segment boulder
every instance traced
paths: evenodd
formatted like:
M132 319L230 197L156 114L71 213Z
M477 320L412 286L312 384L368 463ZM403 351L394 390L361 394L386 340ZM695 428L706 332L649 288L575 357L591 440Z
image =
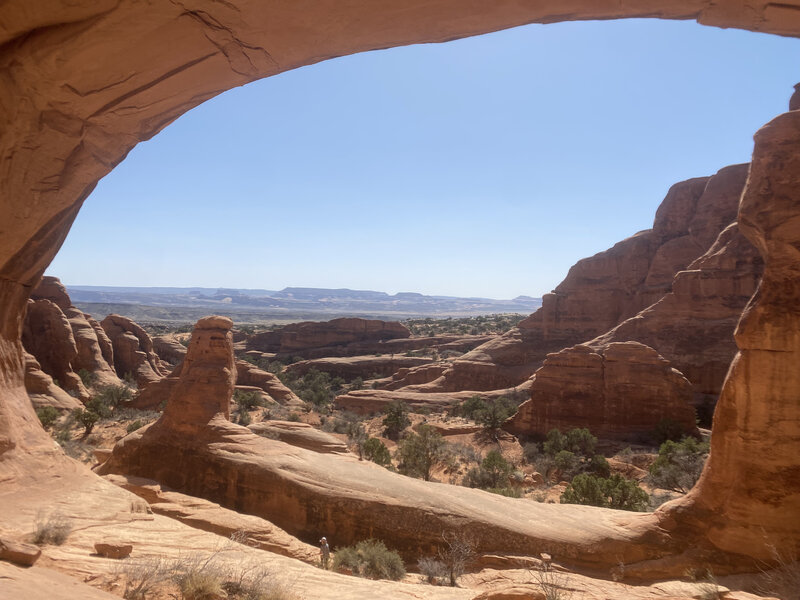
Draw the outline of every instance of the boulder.
M98 555L108 558L117 559L127 558L131 553L133 549L133 545L117 542L96 542L94 545L95 550Z
M548 355L543 366L535 373L531 381L531 398L522 404L504 428L514 434L543 436L554 428L563 432L573 428L587 428L598 438L607 439L634 440L651 437L661 421L668 420L680 425L687 435L698 434L695 423L695 414L691 404L691 384L653 349L637 342L610 343L600 354L587 346L579 345Z
M27 567L32 566L38 559L41 555L41 549L37 546L0 537L0 560L10 562L17 565Z

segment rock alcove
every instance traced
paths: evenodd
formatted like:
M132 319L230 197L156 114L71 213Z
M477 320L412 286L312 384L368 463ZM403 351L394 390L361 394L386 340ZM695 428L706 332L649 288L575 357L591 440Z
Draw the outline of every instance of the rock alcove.
M532 22L635 17L695 19L704 24L800 36L800 5L752 1L570 2L519 3L511 0L468 6L454 0L416 1L390 4L322 2L309 6L295 3L240 0L222 3L201 0L153 5L131 2L42 3L33 8L24 0L13 0L0 7L3 76L0 157L3 200L0 206L0 471L0 482L11 484L35 473L39 479L55 472L64 458L39 426L25 392L21 332L27 298L62 243L77 212L99 178L111 170L137 142L148 139L188 109L236 85L336 56L389 46L447 40ZM739 226L760 251L766 264L762 283L745 312L735 335L740 351L728 373L715 416L711 456L701 481L686 499L659 512L656 527L675 538L702 540L721 552L768 561L772 544L787 555L800 551L800 494L797 458L800 429L800 315L800 111L791 111L774 119L757 133L752 165L739 211Z

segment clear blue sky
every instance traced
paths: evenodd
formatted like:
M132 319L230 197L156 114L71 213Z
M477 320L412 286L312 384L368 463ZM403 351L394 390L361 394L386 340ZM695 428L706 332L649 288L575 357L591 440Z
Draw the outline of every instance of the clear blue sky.
M754 131L787 108L793 85L800 80L800 40L704 27L691 22L638 20L535 25L453 42L392 49L336 59L269 78L223 94L188 113L150 141L139 145L97 188L85 204L65 244L48 272L76 285L207 286L278 289L289 285L500 298L547 293L562 280L571 264L651 225L655 210L671 184L750 159Z

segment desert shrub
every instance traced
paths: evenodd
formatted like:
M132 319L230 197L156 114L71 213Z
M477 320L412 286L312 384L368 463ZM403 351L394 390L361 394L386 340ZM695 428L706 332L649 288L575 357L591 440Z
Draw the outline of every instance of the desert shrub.
M87 370L82 368L77 371L77 375L78 375L83 385L88 388L94 384L96 380L96 374L92 373Z
M405 574L405 567L399 554L395 551L388 549L381 540L370 539L359 542L354 546L335 550L333 569L338 571L348 569L355 575L372 579L383 579L400 580Z
M291 412L287 417L287 421L293 422L297 422L301 419L300 418L299 414L295 412Z
M642 511L646 509L648 502L648 497L646 492L640 488L636 482L615 474L608 478L604 478L588 474L580 474L575 477L561 496L561 503L589 505L632 511Z
M418 560L417 566L420 573L425 576L429 584L433 585L437 585L443 582L448 574L447 566L442 562L432 557L425 557Z
M554 456L558 454L558 452L566 450L582 457L591 457L594 453L597 440L587 428L573 428L563 435L559 430L554 429L547 433L547 437L543 445L543 451L547 454Z
M325 408L332 403L335 394L332 389L332 380L328 373L321 372L315 369L311 369L304 376L295 379L285 378L285 383L303 400L318 408Z
M606 478L610 476L610 466L606 458L602 455L596 454L591 457L585 467L588 472L597 476Z
M691 437L685 437L679 442L668 440L661 445L657 459L651 466L649 472L649 480L652 485L664 489L685 493L694 486L702 471L709 448L708 443L701 442Z
M60 415L58 410L52 406L47 406L36 409L36 414L44 428L47 429L54 425Z
M139 429L144 426L144 423L139 419L136 420L128 424L126 428L127 433L131 433Z
M522 498L522 492L519 488L511 487L505 486L507 487L501 487L487 488L486 491L500 495L513 498Z
M508 418L513 415L516 410L516 406L508 398L501 397L497 399L486 403L486 408L477 411L474 415L474 420L488 432L497 432Z
M399 462L398 469L400 473L429 481L432 468L443 459L443 451L445 443L441 435L432 427L425 425L421 425L416 433L411 433L402 440L398 446L397 457Z
M535 584L543 594L543 600L570 600L572 597L572 592L569 586L565 574L555 571L550 564L545 564L541 570L533 571L533 577Z
M522 449L523 453L523 458L527 463L532 464L541 456L541 449L538 443L532 442L528 442L530 443L525 443Z
M126 385L108 385L100 388L86 406L89 407L102 417L107 418L110 414L111 410L117 407L122 403L132 400L133 394L131 388Z
M249 411L245 407L241 406L237 408L235 413L236 421L238 424L246 427L252 423L252 418Z
M351 422L347 429L347 436L348 444L358 455L360 460L364 458L364 446L369 436L367 434L363 425L359 422Z
M42 514L37 515L34 525L34 531L32 537L32 542L37 545L43 545L47 544L60 545L64 543L72 530L71 525L64 515L56 512L46 516Z
M192 571L184 575L181 579L179 584L181 595L183 600L215 600L226 595L223 586L224 582L218 574L212 571L205 570L203 571Z
M439 546L438 555L440 560L445 566L449 580L451 586L455 586L459 577L463 574L466 568L475 557L475 543L469 535L462 532L457 533L451 532L449 533L443 532L442 535L443 544Z
M405 403L398 401L393 401L385 408L385 416L382 422L385 435L391 439L397 439L400 433L411 424L408 414L408 408Z
M655 429L652 434L653 437L658 444L662 444L667 441L677 441L686 435L686 428L671 418L664 418L657 424Z
M475 415L480 411L485 410L487 406L486 402L480 397L482 396L476 394L465 400L458 406L456 408L455 412L457 416L461 416L473 420L475 419Z
M513 469L511 465L502 455L498 450L492 450L486 456L478 467L474 467L469 470L461 484L468 487L485 489L489 490L507 487L506 483L509 475Z
M138 388L138 385L134 375L132 372L126 372L123 376L123 380L125 384L131 388L136 389Z
M363 389L364 385L363 384L363 378L359 376L352 380L350 384L350 390L359 390Z
M161 557L150 557L146 558L134 558L123 561L116 573L124 576L125 584L122 597L126 600L146 600L150 597L155 595L155 593L169 577L169 570L166 562Z
M83 409L75 409L72 413L72 415L76 421L84 427L84 436L88 436L91 432L94 426L100 418L99 415L91 410Z
M382 441L374 437L370 437L364 442L363 449L364 458L384 467L391 465L391 459L389 450Z
M554 457L554 462L556 467L561 473L563 478L569 478L575 475L580 465L580 460L574 453L567 450L560 450Z
M249 391L235 390L233 396L234 401L236 402L239 408L250 410L264 406L264 401L258 393L254 391Z

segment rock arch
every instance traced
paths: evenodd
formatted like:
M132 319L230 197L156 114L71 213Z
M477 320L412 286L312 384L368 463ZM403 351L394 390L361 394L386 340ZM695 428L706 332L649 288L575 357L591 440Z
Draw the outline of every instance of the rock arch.
M462 0L406 0L373 4L362 0L305 2L273 0L178 0L154 3L115 0L76 2L9 0L0 7L0 307L0 482L9 481L34 465L63 460L39 426L25 394L20 333L26 299L65 238L82 203L98 181L140 141L148 139L187 110L225 90L270 75L340 55L419 42L438 42L533 22L640 17L694 19L704 24L795 36L800 35L800 3L759 0L573 0L466 2ZM765 277L736 334L741 352L730 370L715 421L711 460L699 485L686 500L661 511L662 527L677 534L700 531L715 548L767 559L765 540L792 552L800 551L800 469L796 459L800 426L800 316L800 110L778 117L758 133L750 181L740 209L740 224L766 257Z

